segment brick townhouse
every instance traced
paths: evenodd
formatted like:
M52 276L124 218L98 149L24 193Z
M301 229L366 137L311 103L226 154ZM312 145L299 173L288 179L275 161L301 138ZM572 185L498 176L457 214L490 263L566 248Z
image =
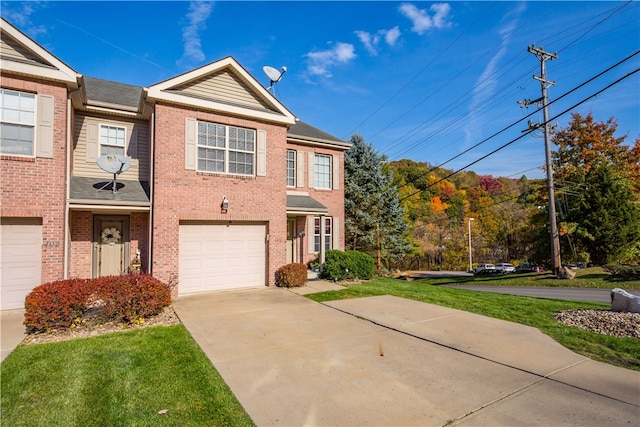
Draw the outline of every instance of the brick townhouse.
M344 249L344 152L350 144L300 121L231 56L148 87L139 87L84 76L68 66L2 18L0 52L1 143L0 148L0 249L1 309L22 308L25 295L38 284L70 277L95 277L124 273L136 267L162 280L177 282L176 295L223 289L274 285L275 271L289 262L308 262L331 248Z

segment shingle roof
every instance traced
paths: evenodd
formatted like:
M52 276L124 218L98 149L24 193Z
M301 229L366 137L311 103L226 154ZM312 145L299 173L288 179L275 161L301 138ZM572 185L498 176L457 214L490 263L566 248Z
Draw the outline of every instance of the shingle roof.
M142 87L141 87L84 76L86 94L89 101L93 101L125 106L133 108L138 108L142 95Z
M116 179L117 191L114 195L112 189L112 183L113 179L106 176L103 178L97 178L79 177L75 176L71 177L70 194L70 198L74 200L118 201L123 202L139 202L146 203L150 202L150 197L149 182L145 181L119 180L121 179Z
M328 208L317 201L311 197L307 195L287 195L287 210L292 211L306 211L324 213L328 212Z
M300 136L308 138L326 141L332 141L344 144L346 142L330 134L301 121L297 121L288 131L288 135L293 136Z

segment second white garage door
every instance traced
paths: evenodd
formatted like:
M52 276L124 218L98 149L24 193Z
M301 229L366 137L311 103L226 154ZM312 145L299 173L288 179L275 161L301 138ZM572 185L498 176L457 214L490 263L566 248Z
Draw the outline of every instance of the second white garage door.
M0 299L0 310L24 308L25 297L30 293L33 288L41 284L42 234L42 226L39 220L11 219L3 218L0 227L0 286L1 290Z
M184 294L217 290L264 286L266 282L266 225L260 224L181 224L179 234L179 294Z

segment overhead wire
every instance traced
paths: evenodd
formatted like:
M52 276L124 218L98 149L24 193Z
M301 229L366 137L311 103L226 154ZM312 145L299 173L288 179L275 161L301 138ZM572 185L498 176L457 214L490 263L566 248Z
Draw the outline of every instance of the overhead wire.
M439 128L431 134L411 143L409 147L400 148L401 146L395 143L407 140L426 129L426 125L429 121L434 120L439 116L445 115L449 110L453 110L471 95L468 93L459 97L444 110L422 122L411 130L383 147L383 150L392 144L395 149L400 151L394 151L387 153L390 157L394 157L406 154L416 149L419 145L440 134L445 130L471 113L479 109L491 101L495 101L497 98L493 96L482 101L472 109L460 115ZM582 38L598 26L620 12L629 2L615 8L612 12L605 12L597 17L608 13L605 17L592 25L577 38L573 40L562 48L561 51L565 50L577 43ZM500 90L501 93L509 89L509 85L518 81L524 76L529 74L534 68L533 66L528 72L523 73L515 82L511 82ZM569 28L557 34L559 35L567 32L574 28L578 28L588 22L595 18L590 18L589 20ZM399 119L407 115L413 108L399 116ZM375 134L376 135L390 126L390 124ZM559 40L565 39L572 34L561 37ZM451 80L439 88L436 92L448 84ZM503 72L500 76L507 74L508 70ZM483 84L485 81L481 81L476 86ZM494 75L487 78L499 78ZM423 144L422 148L426 147ZM460 74L459 72L456 77Z
M542 110L539 107L538 109L496 132L453 157L438 165L433 167L432 169L419 176L415 177L412 181L403 185L403 187L426 175L434 170L443 166L458 158L490 140L527 119ZM640 51L636 51L636 52L619 61L615 64L606 69L582 83L562 95L554 100L550 101L546 106L550 106L557 102L591 82L612 70L640 53ZM533 132L531 129L527 134L527 135Z
M402 201L414 196L435 185L491 156L518 141L533 132L535 129L528 129L521 135L493 150L489 153L480 157L480 158L453 172L426 187L400 199L399 201ZM626 79L639 72L640 72L640 67L613 82L596 92L592 94L558 114L550 118L545 122L539 126L544 126L592 98L602 93ZM640 52L639 50L636 54Z

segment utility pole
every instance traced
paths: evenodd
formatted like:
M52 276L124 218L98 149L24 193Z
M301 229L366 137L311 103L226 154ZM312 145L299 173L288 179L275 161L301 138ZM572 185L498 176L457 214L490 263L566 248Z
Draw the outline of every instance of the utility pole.
M549 204L548 210L549 214L552 268L553 274L557 276L560 272L561 264L559 237L556 218L556 211L553 172L549 135L550 131L550 125L548 122L547 97L547 88L556 83L546 79L546 70L545 61L557 59L557 53L552 54L544 51L544 48L537 48L534 43L526 49L538 58L541 64L541 72L539 77L534 74L533 78L541 82L542 97L534 101L526 100L517 102L522 106L528 107L532 103L542 103L543 115L547 183ZM536 128L540 126L530 123L529 128Z

